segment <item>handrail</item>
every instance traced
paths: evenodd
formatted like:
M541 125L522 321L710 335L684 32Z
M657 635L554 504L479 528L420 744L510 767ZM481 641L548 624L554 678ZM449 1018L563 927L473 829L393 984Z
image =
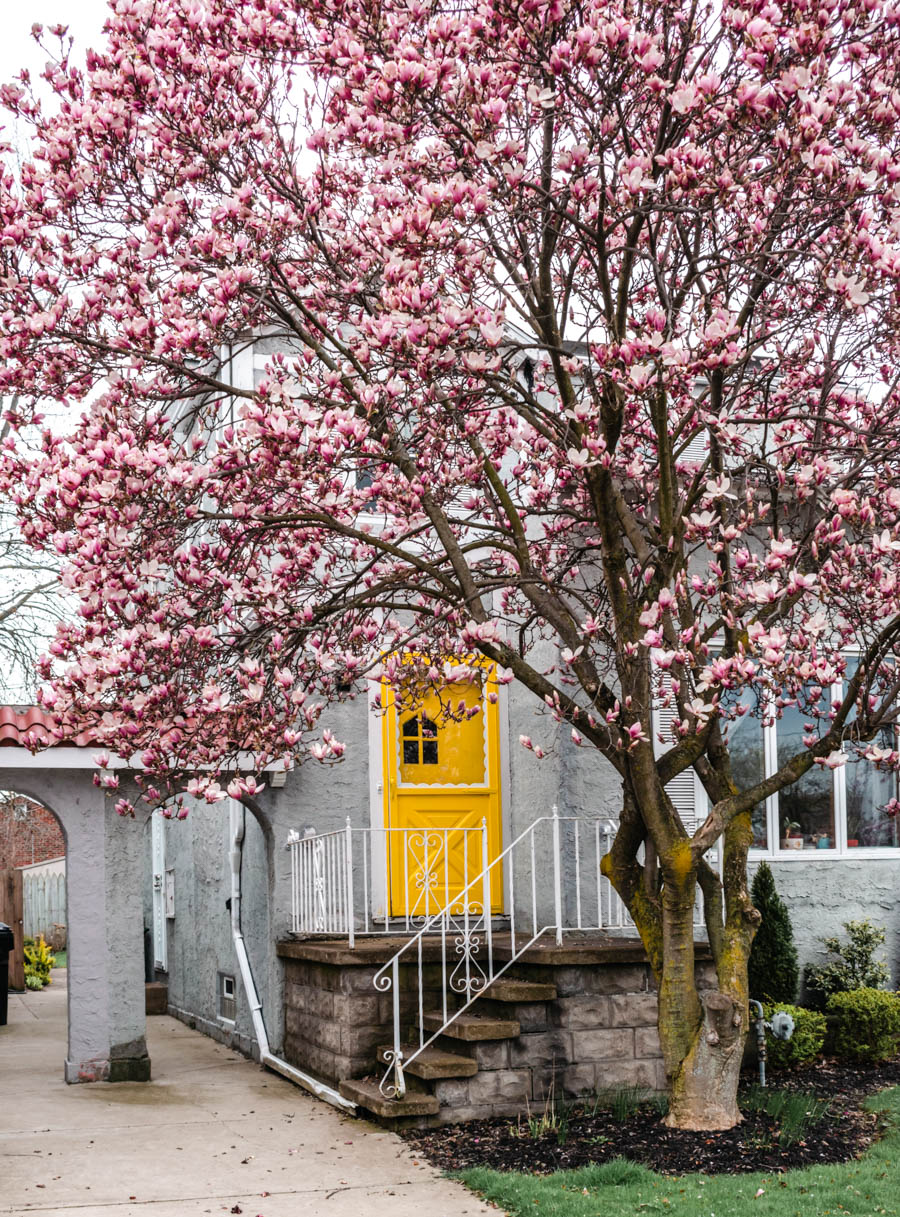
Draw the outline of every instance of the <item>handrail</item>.
M540 816L491 861L487 856L487 833L483 825L485 867L456 896L430 918L376 973L373 982L377 991L393 993L393 1045L383 1054L387 1068L380 1085L386 1097L402 1097L406 1090L404 1072L473 1002L544 934L553 928L560 944L564 928L604 929L600 868L600 821L585 821L578 817L560 817L554 804L551 816ZM427 935L440 935L441 980L441 1027L426 1037L423 965L423 944ZM580 835L577 827L584 823L594 824L596 845L597 919L586 925L582 900ZM500 967L495 966L492 926L492 872L499 867L501 889L505 868L508 897L510 956ZM408 1053L402 1039L400 969L404 963L417 966L415 1002L419 1028L418 1046ZM574 823L575 926L565 927L561 834L561 824ZM538 855L536 844L540 828L549 823L553 881L552 916L541 916L537 873ZM516 875L517 852L530 876L530 931L517 931ZM453 938L454 954L460 958L448 976L447 937ZM458 995L465 999L456 1009L450 1009L449 999ZM613 826L607 822L603 832L608 844Z

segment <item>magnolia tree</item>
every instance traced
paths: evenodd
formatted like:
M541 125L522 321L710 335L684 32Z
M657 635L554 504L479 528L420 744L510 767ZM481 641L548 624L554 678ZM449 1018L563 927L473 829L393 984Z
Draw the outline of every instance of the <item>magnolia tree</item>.
M59 558L54 552L37 552L24 541L20 530L15 503L5 494L0 499L0 698L16 702L31 700L35 694L37 661L53 636L57 622L63 618L66 609L58 586ZM0 443L10 432L10 424L6 422L0 425ZM13 400L10 405L14 412L17 403Z
M141 756L147 798L161 800L185 779L199 796L252 795L256 780L235 770L239 751L265 762L339 758L344 743L316 729L321 707L378 675L404 695L447 682L442 660L482 657L535 694L578 746L600 752L622 783L619 828L602 868L633 916L659 984L659 1027L675 1126L725 1128L740 1119L734 1096L748 1018L747 959L757 920L745 880L753 808L818 765L898 763L897 751L882 746L899 689L893 657L900 627L900 403L897 386L900 252L900 5L882 0L717 3L509 0L117 0L105 48L75 67L63 30L39 91L22 80L2 92L31 150L20 170L8 162L0 188L0 391L20 394L14 423L29 421L40 400L90 404L64 439L48 433L34 461L7 445L4 472L35 548L59 553L81 613L53 642L44 701L66 732L88 728L120 754ZM773 717L798 705L809 723L802 749L764 779L739 782L731 765L728 725L744 713ZM666 788L691 768L709 795L706 820L689 833ZM711 992L695 988L693 910L699 886L718 984ZM271 352L259 382L234 383L237 352ZM723 854L722 880L703 856L718 842ZM654 739L654 703L673 725Z

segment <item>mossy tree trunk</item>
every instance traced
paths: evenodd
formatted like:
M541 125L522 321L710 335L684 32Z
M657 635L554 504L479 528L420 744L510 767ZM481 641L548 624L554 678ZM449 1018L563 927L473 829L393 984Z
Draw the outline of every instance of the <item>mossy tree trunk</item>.
M640 834L634 801L627 798L622 829L602 868L627 905L647 950L659 990L658 1028L669 1090L668 1126L685 1129L718 1130L731 1128L741 1120L736 1094L745 1040L749 1025L747 964L758 917L749 897L746 881L746 860L751 837L750 812L734 816L718 846L724 850L721 881L683 829L668 846L657 839L658 872L655 886L647 881L646 868L637 863L635 845ZM704 912L716 980L712 988L697 987L694 910L698 889L703 893ZM670 806L664 820L675 814Z

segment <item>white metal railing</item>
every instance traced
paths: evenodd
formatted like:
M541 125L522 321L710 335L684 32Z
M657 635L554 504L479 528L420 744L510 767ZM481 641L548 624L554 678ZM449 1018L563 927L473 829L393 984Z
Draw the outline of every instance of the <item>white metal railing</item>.
M490 859L488 827L483 820L479 828L354 829L348 819L345 828L327 833L291 834L286 845L291 854L292 930L298 934L346 937L352 949L357 935L401 934L407 940L374 976L376 990L392 993L392 1044L384 1056L388 1066L380 1086L386 1097L405 1094L404 1069L541 937L552 931L561 946L564 934L580 931L636 931L620 896L601 872L601 860L611 847L617 826L610 821L560 815L554 805L551 816L539 817L496 857ZM428 1034L425 1015L440 1014L440 1026ZM417 1031L408 1042L404 1038L404 1021L416 1023ZM698 891L694 923L703 924L702 900ZM425 964L439 964L440 981L436 985L434 969Z
M393 1043L385 1055L386 1070L380 1086L384 1095L401 1097L405 1092L404 1070L542 935L553 931L559 945L566 931L627 928L631 923L619 898L601 872L599 863L610 847L614 826L608 822L559 816L555 805L551 816L539 817L442 908L434 913L376 974L375 989L393 994ZM495 928L491 911L503 893L507 924ZM427 965L439 963L440 983L433 992L425 988L433 980ZM404 1040L404 1014L418 1026L412 1041ZM429 1033L425 1016L439 1014L440 1026Z
M291 855L291 929L295 934L346 937L351 948L357 935L408 935L419 932L440 933L439 924L429 927L430 919L454 903L490 863L487 824L469 828L353 828L349 820L344 828L325 833L290 834L286 845ZM600 874L599 861L609 849L617 827L609 820L557 816L567 899L566 930L596 929L634 931L634 924L616 891ZM491 863L494 912L509 917L514 935L517 915L505 883L499 883L497 864L518 844L518 840ZM549 871L533 869L534 903L546 902ZM694 923L703 925L702 901L699 890ZM522 834L524 838L553 817L543 817ZM531 835L531 846L537 851L540 843Z
M488 836L486 824L469 828L354 828L348 818L345 828L326 833L290 834L287 844L291 856L292 932L305 935L346 936L352 948L356 935L413 934L482 872L488 862Z

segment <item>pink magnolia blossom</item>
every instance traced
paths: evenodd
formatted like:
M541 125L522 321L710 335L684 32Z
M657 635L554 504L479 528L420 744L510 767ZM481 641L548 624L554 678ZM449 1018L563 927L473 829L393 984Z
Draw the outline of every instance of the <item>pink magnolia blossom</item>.
M696 880L703 879L723 992L737 993L753 921L740 864L727 869L729 919L722 923L703 856L723 833L737 863L746 857L750 808L815 764L839 764L848 745L866 746L892 721L900 614L900 33L893 3L632 5L615 0L451 6L438 2L121 0L83 73L55 46L38 100L26 79L0 90L25 152L6 147L0 175L0 386L15 431L0 453L0 487L15 498L28 544L60 555L74 611L48 648L44 702L64 735L90 728L100 748L144 759L144 796L180 815L179 791L213 802L254 795L241 767L340 761L345 746L320 727L323 707L376 681L410 703L453 686L448 661L496 692L488 664L530 691L549 718L605 758L622 787L621 828L609 868L653 952L678 902L641 899L636 850L650 841L662 891L679 891L689 924ZM759 716L797 706L813 725L794 765L735 793L722 723L741 693ZM708 790L710 814L695 830L679 824L666 790L693 766ZM68 433L40 431L36 453L24 441L47 399L71 408ZM653 964L691 1009L700 1008L664 952ZM658 740L653 709L664 703L674 728ZM465 716L451 691L445 713Z

